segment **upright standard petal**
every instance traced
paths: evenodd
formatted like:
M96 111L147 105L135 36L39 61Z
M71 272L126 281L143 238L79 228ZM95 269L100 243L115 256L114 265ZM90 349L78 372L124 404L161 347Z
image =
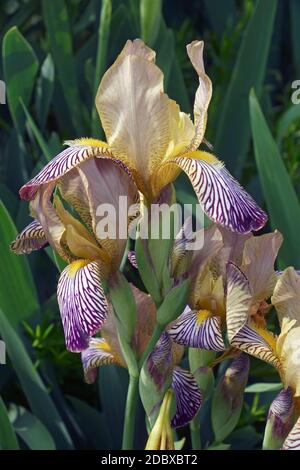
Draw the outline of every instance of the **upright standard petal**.
M226 285L227 289L226 302L226 317L228 338L231 343L235 336L248 321L249 317L250 309L252 302L252 295L250 289L249 283L246 277L240 269L232 263L228 263L226 273Z
M107 316L107 302L101 284L101 270L98 262L87 262L83 260L78 260L73 262L62 271L58 284L57 293L59 306L64 330L67 349L73 352L79 352L87 348L89 343L89 337L93 336L101 327Z
M192 420L199 410L202 402L202 395L193 375L189 372L179 367L174 367L172 378L172 387L175 393L176 401L176 411L174 416L171 421L172 427L176 428L184 426Z
M217 316L213 316L207 311L202 310L198 311L186 310L180 316L172 325L168 332L173 341L179 344L190 347L216 351L223 351L225 348L221 330L221 318Z
M28 254L35 250L39 250L48 244L44 231L40 223L36 219L23 229L23 230L16 238L11 244L11 250L18 254Z
M99 366L117 363L117 361L113 355L110 351L110 347L106 341L102 338L90 338L88 348L81 352L81 357L83 366L85 381L88 383L92 383L96 380L97 376L97 370Z
M253 199L230 174L225 168L223 163L207 152L195 151L175 158L166 164L176 164L186 173L190 180L203 210L211 220L226 228L239 233L248 233L252 231L261 229L267 221L267 217L264 211L260 209Z
M282 323L283 319L286 318L291 320L295 320L300 327L300 274L293 268L289 266L278 279L275 287L273 295L271 299L273 305L275 306L280 323Z
M28 200L32 200L40 186L46 184L56 181L68 172L90 158L100 156L111 156L111 153L106 143L92 139L81 139L69 142L70 146L64 150L55 157L32 179L20 189L20 198Z
M154 63L154 54L139 41L128 42L116 61L103 76L96 97L96 104L107 139L109 145L116 157L123 161L134 172L140 190L147 193L147 186L152 170L159 164L166 153L170 140L169 109L169 98L163 92L163 74Z

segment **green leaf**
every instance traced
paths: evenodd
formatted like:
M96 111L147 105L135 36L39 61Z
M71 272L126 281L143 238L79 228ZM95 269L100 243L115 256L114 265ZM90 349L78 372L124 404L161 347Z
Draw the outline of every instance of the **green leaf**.
M156 39L159 29L161 17L161 12L162 4L161 0L140 0L140 17L141 37L149 46L153 45Z
M45 59L41 67L40 74L38 78L37 84L36 97L36 109L38 122L40 127L44 129L48 114L53 94L54 84L54 76L55 78L54 66L51 55L49 53Z
M20 338L11 326L7 318L7 316L1 308L0 313L0 333L6 344L7 352L13 366L20 382L21 387L26 397L32 411L37 418L45 425L55 441L56 445L58 449L72 449L72 442L66 429L46 388L39 375L35 369L31 360Z
M12 220L2 202L0 200L0 238L1 242L0 259L0 276L1 280L0 297L0 307L6 314L11 324L15 327L23 320L27 318L39 309L39 304L36 290L27 259L23 256L14 254L9 247L11 242L15 239L17 232Z
M130 285L122 273L118 272L110 278L108 282L109 288L109 294L110 300L113 306L118 324L119 335L120 333L129 344L135 331L136 319L137 315L135 299Z
M27 107L30 101L38 68L38 61L32 48L16 27L12 27L5 35L3 41L3 60L4 76L7 88L7 96L10 112L15 126L21 135L24 129L25 119L24 114L19 100L20 96Z
M43 0L42 4L43 10L43 17L46 27L52 57L53 57L56 69L63 91L66 102L69 108L71 118L75 129L82 134L83 133L82 114L82 106L79 98L77 78L73 53L72 38L68 11L64 0Z
M221 104L220 111L220 115L215 142L215 149L218 156L225 161L230 171L237 174L243 165L250 139L250 131L247 99L251 88L255 87L257 94L261 93L271 41L275 16L277 5L277 0L257 0L254 12L247 26L239 49L236 61L226 93L225 97Z
M281 115L278 121L277 128L277 135L276 140L280 148L283 139L290 125L294 123L296 121L300 119L300 105L296 105L292 104L289 109Z
M10 412L9 414L15 430L18 435L26 444L31 450L54 450L56 449L54 441L51 435L42 422L31 413L24 408L20 406L15 406Z
M15 433L11 424L9 420L7 411L4 402L0 396L0 450L18 450L19 448L18 442Z
M284 235L284 242L279 254L279 258L281 267L292 265L300 266L299 238L300 228L300 209L298 199L276 144L271 134L253 90L250 95L250 109L251 123L255 154L258 169L270 217L270 221L273 229L278 229Z
M157 322L161 325L166 325L174 320L182 313L188 302L188 296L190 284L190 280L187 279L175 287L167 294L157 312Z
M34 121L25 104L22 99L20 99L22 107L26 116L28 123L28 124L32 131L45 157L48 162L50 161L52 157L51 152L47 144L37 126Z
M280 383L259 383L255 384L252 384L247 387L246 386L245 393L262 393L269 392L278 391L282 389L282 384Z
M220 37L226 28L229 20L234 18L235 14L235 0L218 1L220 0L204 0L205 8L209 17L210 22L216 34Z
M299 50L300 28L300 4L298 0L289 0L290 16L291 27L290 27L292 47L293 56L293 60L295 69L296 76L299 80L300 74L300 57Z

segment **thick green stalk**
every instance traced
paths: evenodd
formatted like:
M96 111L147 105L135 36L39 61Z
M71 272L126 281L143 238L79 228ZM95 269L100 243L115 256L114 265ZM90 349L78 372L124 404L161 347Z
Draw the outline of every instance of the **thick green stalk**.
M127 395L125 413L123 435L122 450L133 450L134 440L135 421L137 405L138 397L138 385L139 381L138 376L130 375L129 384Z

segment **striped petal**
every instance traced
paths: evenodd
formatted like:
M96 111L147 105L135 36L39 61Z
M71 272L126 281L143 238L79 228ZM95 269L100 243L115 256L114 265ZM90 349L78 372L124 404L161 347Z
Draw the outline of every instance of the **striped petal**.
M189 372L179 367L174 367L172 378L172 387L175 393L176 401L176 412L171 422L173 428L175 428L184 426L192 420L199 410L202 402L202 395L193 375Z
M136 259L136 255L134 250L130 250L128 253L128 259L131 264L134 268L138 269L138 267Z
M280 448L287 437L293 426L294 407L293 392L289 387L280 391L273 401L269 410L264 437L263 448L269 450Z
M48 244L44 231L40 223L36 220L34 220L26 227L22 231L11 244L11 248L15 253L20 254L28 254L35 250L39 250Z
M111 156L111 154L106 143L90 139L84 139L80 140L69 142L71 145L56 156L32 179L20 189L20 196L22 199L31 200L33 199L40 185L56 181L68 172L90 158L100 156Z
M83 366L85 381L91 384L96 380L97 376L97 368L103 365L113 364L117 362L110 350L108 343L102 338L90 338L88 348L81 352L81 357Z
M170 337L168 333L164 332L161 336L156 346L152 352L149 356L147 360L147 368L158 389L163 390L164 386L169 375L172 367L172 343Z
M260 209L252 198L229 173L222 162L218 161L214 156L205 152L196 151L181 157L177 157L172 162L176 164L186 173L190 180L203 210L211 220L235 232L242 233L247 233L253 230L258 230L265 225L267 218L266 214Z
M264 361L269 363L278 369L282 368L281 367L281 363L279 359L276 355L273 348L270 344L270 342L263 337L264 334L270 336L270 340L276 341L271 334L265 330L261 330L261 334L255 330L255 329L248 325L246 325L239 330L231 341L231 345L247 353Z
M246 277L240 269L234 263L228 263L226 271L227 279L226 313L227 331L229 341L231 342L239 330L247 323L252 300L252 296L250 290L249 283Z
M190 310L183 312L175 323L171 327L168 332L173 341L179 344L190 347L206 349L206 350L223 351L225 348L221 330L221 318L216 316L208 316L203 318L202 314L206 311L194 311Z
M80 352L88 347L89 337L93 336L101 327L107 316L107 304L101 284L101 274L99 264L95 262L88 263L83 260L78 260L73 262L62 271L58 284L57 293L59 306L64 330L67 349L73 352Z
M283 445L282 450L300 450L300 416L289 434Z

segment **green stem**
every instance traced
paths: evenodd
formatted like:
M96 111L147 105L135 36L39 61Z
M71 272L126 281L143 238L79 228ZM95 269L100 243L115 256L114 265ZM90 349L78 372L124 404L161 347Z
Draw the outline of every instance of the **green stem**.
M138 386L139 380L137 376L130 375L129 384L127 395L125 413L123 435L122 450L133 450L134 438L135 420L138 397Z
M201 450L201 442L200 423L199 416L197 416L191 421L190 426L190 432L192 445L192 449L195 450Z
M139 369L141 369L142 368L145 361L150 353L154 348L166 325L162 325L157 323L154 330L151 338L139 362Z

